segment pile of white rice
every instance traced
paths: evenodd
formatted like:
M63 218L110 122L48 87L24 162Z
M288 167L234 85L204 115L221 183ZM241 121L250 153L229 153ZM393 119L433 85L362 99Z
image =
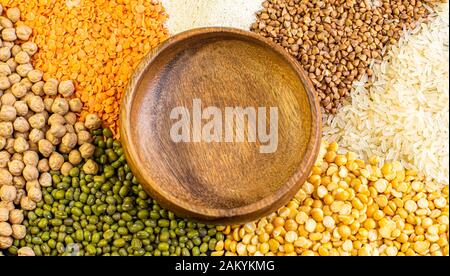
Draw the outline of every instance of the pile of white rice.
M340 109L337 114L326 119L324 130L325 139L338 142L342 148L359 153L361 157L368 158L375 155L388 160L400 160L407 167L416 169L422 172L431 180L448 185L449 180L449 6L446 2L438 6L426 25L422 24L412 31L405 33L398 43L390 51L382 62L374 64L373 68L374 74L367 91L366 78L354 84L355 90L351 97L351 102Z
M195 28L204 27L231 27L249 30L251 25L256 19L256 12L262 9L262 4L263 0L162 0L163 5L169 16L166 26L170 34L174 35L180 32Z

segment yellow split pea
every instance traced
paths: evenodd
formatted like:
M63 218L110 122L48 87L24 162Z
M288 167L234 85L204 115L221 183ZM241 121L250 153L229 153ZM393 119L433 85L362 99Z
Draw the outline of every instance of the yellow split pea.
M119 105L123 91L134 68L149 51L167 38L167 33L163 25L166 19L166 15L160 1L150 0L61 0L54 1L43 0L0 0L1 4L8 7L18 7L22 13L22 20L33 29L33 41L38 45L39 50L34 59L34 65L44 72L44 81L52 77L62 80L76 80L76 96L82 100L85 109L81 117L88 113L95 112L101 117L107 126L111 127L117 137Z
M288 255L321 256L380 255L395 256L425 255L440 256L449 254L449 187L435 186L414 170L407 170L398 162L386 162L383 166L379 166L379 158L371 158L368 163L358 159L355 153L338 154L338 147L336 143L322 145L320 158L313 168L310 177L290 203L276 212L258 221L240 226L222 226L217 228L226 235L226 240L218 242L212 256L231 255L250 255L261 256Z

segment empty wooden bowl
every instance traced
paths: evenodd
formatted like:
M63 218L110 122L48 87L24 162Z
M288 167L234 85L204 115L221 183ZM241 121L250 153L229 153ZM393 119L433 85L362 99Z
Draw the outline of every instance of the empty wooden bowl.
M174 36L148 55L137 68L129 83L124 96L120 114L121 136L128 162L132 170L146 191L164 207L179 215L208 223L240 223L254 220L275 210L288 202L307 178L317 157L320 145L321 127L320 111L312 85L298 63L280 47L248 32L225 28L205 28L190 31ZM271 129L270 121L279 125ZM246 120L238 127L241 118Z

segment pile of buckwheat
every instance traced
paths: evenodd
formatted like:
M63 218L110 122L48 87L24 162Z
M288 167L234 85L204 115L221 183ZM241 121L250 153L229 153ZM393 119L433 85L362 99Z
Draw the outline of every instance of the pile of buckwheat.
M415 0L409 1L391 0L268 0L263 3L264 9L257 14L257 20L252 26L252 31L280 44L299 60L309 75L317 91L322 106L327 112L335 113L339 105L351 90L353 81L361 79L365 75L371 76L370 64L372 59L380 59L384 52L385 47L398 40L404 28L412 28L416 22L430 13L426 6L441 1L435 0Z

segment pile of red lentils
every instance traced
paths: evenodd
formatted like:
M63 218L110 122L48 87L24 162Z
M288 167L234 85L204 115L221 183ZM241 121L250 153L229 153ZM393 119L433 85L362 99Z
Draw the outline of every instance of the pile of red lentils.
M39 46L39 51L34 57L33 63L36 67L44 72L44 80L51 78L56 78L60 80L74 80L76 85L76 95L83 102L85 111L81 115L82 119L88 113L93 112L97 113L108 127L118 136L118 117L121 97L134 68L149 51L167 38L167 33L163 25L166 19L166 15L160 1L152 0L98 0L94 1L82 0L60 0L56 1L42 0L1 0L0 3L7 7L18 7L22 14L22 21L33 29L32 40Z

